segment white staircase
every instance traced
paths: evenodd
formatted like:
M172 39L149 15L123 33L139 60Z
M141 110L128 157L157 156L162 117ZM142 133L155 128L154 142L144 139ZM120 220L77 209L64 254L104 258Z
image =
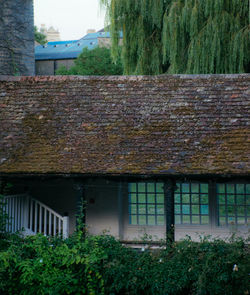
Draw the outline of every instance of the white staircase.
M32 235L38 233L46 235L55 236L61 236L66 239L69 235L69 220L68 216L62 216L57 213L53 210L44 204L37 200L25 194L26 195L16 195L6 196L5 199L6 203L3 209L7 214L9 218L9 222L6 226L6 231L9 232L24 231L24 234L28 235Z

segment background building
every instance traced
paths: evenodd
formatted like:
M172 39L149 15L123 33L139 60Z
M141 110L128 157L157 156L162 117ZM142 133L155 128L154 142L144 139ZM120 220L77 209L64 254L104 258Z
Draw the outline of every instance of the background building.
M48 42L59 41L61 40L60 36L60 32L57 30L52 26L50 26L48 30L45 25L46 24L42 24L40 30L41 33L45 35Z
M87 31L87 34L82 38L78 40L58 41L53 42L49 42L45 45L40 45L35 47L35 55L36 75L53 75L57 72L55 71L62 66L64 66L68 69L74 65L74 61L79 55L82 52L83 48L93 49L98 46L103 47L109 47L111 41L110 37L110 33L103 30L94 33L92 29ZM122 34L121 39L122 41Z

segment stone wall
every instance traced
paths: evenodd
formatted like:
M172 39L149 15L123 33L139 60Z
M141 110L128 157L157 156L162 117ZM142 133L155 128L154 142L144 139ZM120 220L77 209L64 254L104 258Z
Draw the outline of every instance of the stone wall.
M35 68L34 51L34 36L33 13L33 0L0 0L0 75L34 75Z

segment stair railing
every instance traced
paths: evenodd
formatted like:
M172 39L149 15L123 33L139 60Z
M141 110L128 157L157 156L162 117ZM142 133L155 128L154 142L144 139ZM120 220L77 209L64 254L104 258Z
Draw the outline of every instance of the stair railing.
M9 217L9 222L6 226L6 230L9 232L13 232L20 231L24 228L28 234L33 234L40 233L46 235L54 236L59 235L66 239L69 235L69 216L62 216L46 205L39 201L27 195L12 195L5 198L6 200L5 211Z

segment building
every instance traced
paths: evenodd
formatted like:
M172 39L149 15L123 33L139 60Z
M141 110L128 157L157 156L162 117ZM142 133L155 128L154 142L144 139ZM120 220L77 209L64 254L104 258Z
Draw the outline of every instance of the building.
M52 26L50 26L48 30L45 25L46 24L42 24L40 30L40 32L46 36L46 40L49 42L59 41L61 40L60 36L60 32L57 30Z
M83 48L93 49L98 46L103 47L109 46L110 42L110 33L103 30L96 32L91 32L94 30L90 30L84 37L78 40L60 41L53 42L49 42L45 45L35 46L35 53L36 75L55 75L57 69L64 65L68 69L74 65L74 61L78 56L82 52Z
M175 231L175 239L178 240L189 234L194 240L199 235L210 235L225 238L234 233L246 237L249 231L250 213L250 167L249 90L250 74L238 74L234 75L177 75L101 77L0 77L0 118L2 127L0 131L0 178L2 183L9 182L13 183L8 210L11 216L18 216L12 230L25 225L31 232L58 233L65 227L62 217L68 215L71 233L75 228L75 217L82 197L86 202L86 222L89 232L93 234L107 232L127 243L142 240L144 235L149 235L156 241Z

